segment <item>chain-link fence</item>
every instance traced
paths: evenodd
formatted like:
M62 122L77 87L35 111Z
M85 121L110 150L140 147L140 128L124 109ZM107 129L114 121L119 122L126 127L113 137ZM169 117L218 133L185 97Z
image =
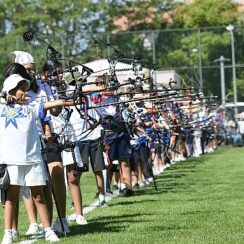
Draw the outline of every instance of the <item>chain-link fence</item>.
M238 101L243 99L242 90L243 74L242 69L244 61L243 38L244 40L243 26L238 26L233 29L233 42L231 42L231 31L224 27L213 27L197 29L174 29L147 31L112 33L90 34L78 34L71 36L61 35L63 36L45 35L38 35L38 37L48 43L62 54L62 58L72 60L83 63L102 58L107 58L112 54L118 55L123 62L130 63L133 58L141 59L144 66L150 68L153 64L157 64L159 70L175 70L181 78L184 84L198 88L202 88L205 93L213 93L221 98L221 92L220 57L225 57L224 67L226 94L226 99L233 100L233 72L234 68L236 72L237 97ZM15 44L16 49L29 51L37 61L37 70L40 70L41 66L46 61L46 48L48 47L38 40L30 42L24 42L22 38L18 38ZM7 48L3 51L7 54L12 51ZM235 63L233 68L233 51L235 56ZM66 66L68 63L64 61Z

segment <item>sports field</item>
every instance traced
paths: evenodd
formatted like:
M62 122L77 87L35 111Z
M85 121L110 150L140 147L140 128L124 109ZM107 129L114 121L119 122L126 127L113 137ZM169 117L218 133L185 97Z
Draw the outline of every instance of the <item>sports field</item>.
M227 147L220 148L213 153L179 163L166 170L163 174L157 176L156 180L158 191L155 190L153 185L135 192L135 196L130 198L118 197L113 198L109 203L110 208L97 208L85 215L90 224L83 226L77 226L71 222L71 234L67 237L61 237L61 243L137 243L244 243L244 148L238 148ZM92 173L88 173L83 175L81 183L85 207L94 202L94 196L96 192L94 177ZM21 236L21 242L25 239L23 235L27 229L28 223L25 209L21 202L21 211L19 221L19 229ZM70 195L68 195L67 208L68 215L73 213L70 207ZM1 232L3 232L3 217L1 217ZM45 243L45 241L39 240L34 243ZM1 208L0 215L3 216Z

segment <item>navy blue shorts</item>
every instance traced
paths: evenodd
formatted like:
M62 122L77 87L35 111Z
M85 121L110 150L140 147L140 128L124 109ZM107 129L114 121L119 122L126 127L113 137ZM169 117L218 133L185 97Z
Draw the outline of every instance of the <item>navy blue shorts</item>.
M139 163L144 165L145 168L148 165L150 154L149 148L144 144L142 144L138 149L138 150L133 149L132 151L133 153L130 159L131 165L131 170L134 171Z
M129 159L131 155L131 149L130 140L130 136L126 133L122 134L121 134L117 137L114 135L107 136L105 142L109 145L109 157L111 161L123 159Z

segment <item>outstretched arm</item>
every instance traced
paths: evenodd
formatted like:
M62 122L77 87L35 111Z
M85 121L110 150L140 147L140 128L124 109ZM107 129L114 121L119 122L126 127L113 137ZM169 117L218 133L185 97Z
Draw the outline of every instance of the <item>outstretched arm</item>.
M50 102L46 102L44 105L44 109L47 110L48 110L59 107L65 107L72 106L80 104L80 101L78 100L75 101L70 99L71 100L59 99L61 100L57 100Z

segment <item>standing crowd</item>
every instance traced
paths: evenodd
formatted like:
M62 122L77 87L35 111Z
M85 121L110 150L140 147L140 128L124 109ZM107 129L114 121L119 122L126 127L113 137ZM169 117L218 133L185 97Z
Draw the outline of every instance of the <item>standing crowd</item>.
M99 207L108 207L105 196L118 189L120 195L126 197L132 197L135 191L154 182L154 175L161 174L164 170L177 162L211 152L218 147L218 124L208 107L194 106L188 101L179 102L176 110L170 102L164 102L167 106L162 109L161 105L148 101L132 102L128 104L123 103L121 97L106 89L101 89L103 85L92 84L88 83L77 91L76 78L65 75L63 64L57 60L44 62L40 73L36 74L35 61L30 53L22 51L14 51L12 61L6 69L2 92L0 107L0 165L6 166L10 184L7 188L1 188L1 201L4 208L4 232L2 244L12 243L19 238L18 223L19 202L23 199L26 208L29 224L26 236L36 235L42 228L45 240L52 242L59 241L58 233L68 234L70 230L66 215L66 194L68 187L71 193L77 225L84 225L88 223L83 213L82 195L80 187L80 176L91 167L94 174L97 190L96 196L99 200ZM53 220L53 202L57 210L58 215L57 219ZM42 224L37 223L37 214ZM80 91L83 95L79 96Z

